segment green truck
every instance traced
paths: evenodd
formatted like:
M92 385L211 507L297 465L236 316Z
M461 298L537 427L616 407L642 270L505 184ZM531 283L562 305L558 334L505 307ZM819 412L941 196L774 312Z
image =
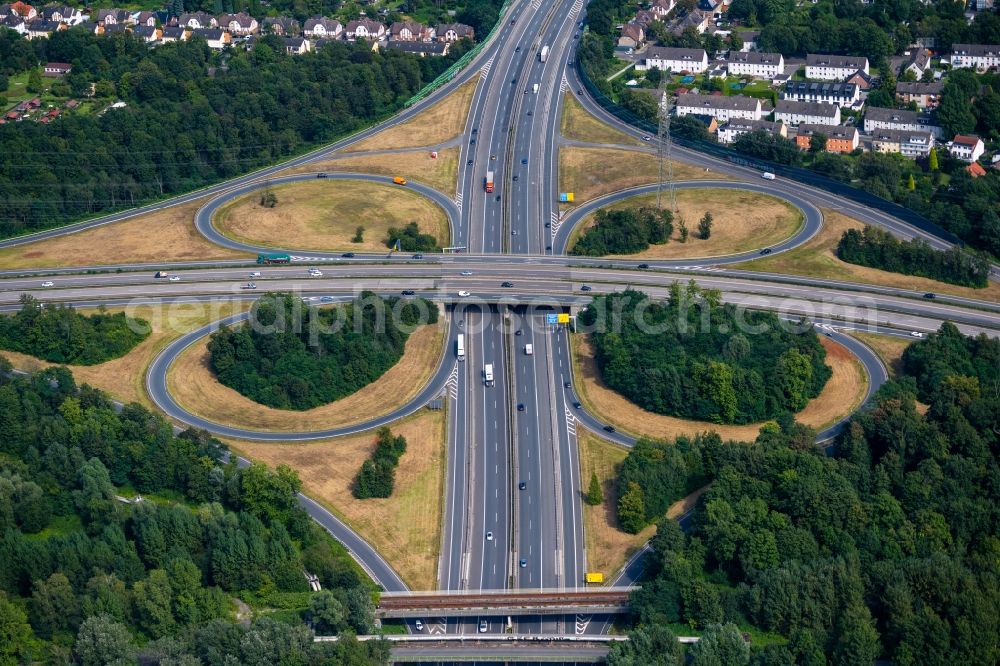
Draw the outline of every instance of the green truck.
M266 254L258 254L257 260L256 264L280 264L289 263L291 259L290 255L286 254L279 254L270 253Z

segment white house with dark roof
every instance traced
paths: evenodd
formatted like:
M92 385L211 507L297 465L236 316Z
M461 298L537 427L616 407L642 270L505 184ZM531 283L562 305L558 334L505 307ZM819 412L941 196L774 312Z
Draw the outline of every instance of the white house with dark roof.
M656 15L661 21L676 7L676 0L654 0L650 6L649 11Z
M784 87L781 98L794 101L823 103L846 107L854 106L860 99L860 91L857 85L850 83L825 83L802 81L788 81Z
M864 122L864 129L867 133L879 129L886 129L929 132L936 138L941 138L943 131L941 127L933 125L931 117L926 114L914 111L881 108L877 107L868 107L865 113Z
M743 96L719 96L695 94L682 94L677 97L676 108L676 113L679 118L689 114L712 116L721 123L735 119L762 120L762 108L760 99Z
M26 37L29 39L35 39L43 37L48 37L58 31L67 29L66 24L54 21L49 21L36 19L27 24L27 30Z
M300 28L300 24L296 19L285 16L279 16L275 17L268 17L263 20L262 29L268 33L283 37L288 37L298 35Z
M964 44L952 44L951 65L956 68L973 68L980 72L996 67L1000 67L1000 45Z
M320 16L315 16L308 19L304 25L304 32L305 36L313 39L336 39L340 37L343 31L343 26L338 20Z
M774 113L775 122L782 122L788 125L797 126L801 124L807 124L837 126L841 121L840 107L835 105L816 102L802 102L785 99L777 101Z
M730 53L727 69L730 75L741 76L750 76L755 78L770 79L784 72L784 60L782 54L751 51L749 52L738 52Z
M752 132L762 130L772 135L787 138L787 128L784 124L761 120L754 120L734 119L720 126L717 131L718 141L724 144L732 144L740 135Z
M87 19L87 15L79 9L66 6L57 6L44 7L40 15L46 20L64 23L71 26L77 25L83 22Z
M669 71L674 73L687 72L695 74L705 72L708 68L708 61L707 52L703 49L694 49L667 47L649 47L643 60L636 64L636 70L641 71L656 68L664 72Z
M131 13L122 9L102 9L98 11L97 23L101 24L105 26L112 25L124 25L128 23L131 17Z
M904 104L914 103L918 109L924 110L937 107L945 84L939 80L935 82L898 82L896 88L896 99Z
M206 40L208 46L215 50L221 50L227 47L231 42L231 38L230 33L220 28L203 28L191 30L190 38L200 37Z
M362 18L348 23L345 29L345 35L348 40L357 40L362 39L372 41L382 40L386 35L386 28L384 24L367 18Z
M166 43L178 41L186 41L188 37L188 33L186 28L182 26L164 26L161 31L160 39L162 43Z
M0 26L14 31L23 36L27 34L28 30L26 20L15 14L9 14L0 21Z
M393 22L389 29L389 39L395 41L418 42L429 42L434 41L436 34L434 28L412 21Z
M934 146L935 140L933 135L929 132L892 129L877 129L872 132L871 144L873 152L888 153L898 153L911 158L926 157Z
M452 43L464 39L474 39L475 34L473 28L469 25L458 23L452 23L448 24L441 24L437 26L436 33L438 41Z
M257 32L259 28L257 20L245 13L241 12L233 14L225 14L219 17L218 22L219 27L228 31L231 35L238 36L245 36L253 34Z
M901 67L900 71L900 75L910 71L919 80L930 67L931 63L931 55L929 50L921 47L911 49L910 54Z
M446 42L418 42L396 41L391 41L386 44L388 48L423 57L430 56L442 56L446 55L451 45Z
M955 136L949 148L950 154L957 159L968 162L975 162L985 153L985 146L983 142L979 137L972 135L959 135Z
M806 65L806 79L842 81L860 70L866 74L870 74L868 58L862 57L822 54L807 54Z
M286 52L291 55L300 55L312 51L312 46L310 41L302 37L285 37L283 40Z
M182 13L178 20L178 25L194 30L199 29L214 28L218 27L218 20L213 16L204 12Z
M157 22L155 13L150 11L139 11L141 12L136 12L131 15L129 21L133 25L139 26L156 27Z

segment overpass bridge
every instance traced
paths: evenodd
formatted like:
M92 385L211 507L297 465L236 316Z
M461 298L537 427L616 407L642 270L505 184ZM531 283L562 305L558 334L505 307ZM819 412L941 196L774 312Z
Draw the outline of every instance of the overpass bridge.
M633 588L602 588L596 589L536 590L490 590L469 592L382 593L376 611L376 617L381 618L459 617L488 615L493 616L591 614L616 614L630 612L629 595Z

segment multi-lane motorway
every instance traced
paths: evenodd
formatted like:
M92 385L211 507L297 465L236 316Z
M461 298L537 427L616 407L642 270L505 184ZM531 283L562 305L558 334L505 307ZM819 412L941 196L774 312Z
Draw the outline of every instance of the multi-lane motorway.
M185 335L166 348L151 366L146 383L153 400L173 419L231 437L278 440L322 438L375 427L415 411L443 391L448 399L449 430L444 525L438 587L448 590L579 587L586 569L576 429L582 426L599 432L604 424L575 406L567 331L545 322L546 307L523 307L536 300L557 307L577 307L587 302L584 284L598 294L633 286L661 296L673 281L694 276L703 287L721 290L725 301L771 310L829 325L857 326L905 335L933 330L944 320L956 321L965 332L1000 333L1000 305L953 297L928 298L905 290L751 273L725 267L748 256L686 261L655 261L646 272L635 262L561 257L573 226L600 205L653 188L637 188L583 205L559 221L557 203L558 166L557 137L562 92L582 88L567 61L573 59L583 0L524 0L510 4L495 37L465 71L422 103L389 121L396 125L470 79L480 78L463 135L456 200L414 182L409 185L441 206L450 222L453 243L467 252L419 261L397 257L361 257L351 260L320 252L294 251L299 261L323 264L323 277L307 277L303 265L261 267L260 290L298 292L313 300L324 294L343 299L363 288L391 294L410 288L449 305L447 343L435 376L413 401L389 414L350 427L302 433L255 432L191 415L172 399L166 387L166 372L177 353L211 331L211 326ZM42 289L40 272L0 273L0 309L14 308L21 293L81 304L134 302L138 299L192 299L253 298L238 287L247 280L247 267L234 261L185 270L177 283L154 279L147 267L123 267L124 273L53 272L54 288ZM697 182L678 187L743 187L784 197L803 212L803 225L794 237L771 249L782 252L813 236L823 223L817 206L829 206L907 237L923 234L888 216L818 190L783 181L761 182L756 172L677 147L673 156L751 182ZM196 227L218 245L251 252L258 248L225 238L211 226L212 213L222 204L257 187L280 169L309 163L384 128L384 124L293 161L166 202L77 225L70 232L213 194L214 198L197 213ZM350 529L305 501L312 514L347 544L385 587L396 590L406 586ZM572 617L549 616L513 620L517 634L541 634L602 630ZM885 369L867 347L829 327L822 330L851 348L867 369L873 389L885 378ZM505 632L507 617L485 617L445 621L447 632ZM638 133L606 114L587 97L579 96L586 108L633 135ZM623 584L633 583L642 565L637 557L617 580ZM57 229L32 238L2 241L0 248L68 232ZM388 182L379 176L329 174L330 183L345 177ZM465 338L465 360L456 359L454 343L460 334ZM495 172L495 192L483 191L486 172ZM606 435L626 445L633 441L627 434ZM549 48L545 62L538 56L543 45ZM492 367L493 381L486 381L485 366ZM243 314L221 323L238 323ZM287 179L316 178L313 173Z

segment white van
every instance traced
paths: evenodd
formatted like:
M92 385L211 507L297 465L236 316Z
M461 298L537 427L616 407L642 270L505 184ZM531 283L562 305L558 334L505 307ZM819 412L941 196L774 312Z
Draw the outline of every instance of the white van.
M764 179L771 180L775 180L775 174L771 172L766 172L762 174L762 178Z
M525 354L529 356L533 355L533 345L529 343L525 345L524 350Z

